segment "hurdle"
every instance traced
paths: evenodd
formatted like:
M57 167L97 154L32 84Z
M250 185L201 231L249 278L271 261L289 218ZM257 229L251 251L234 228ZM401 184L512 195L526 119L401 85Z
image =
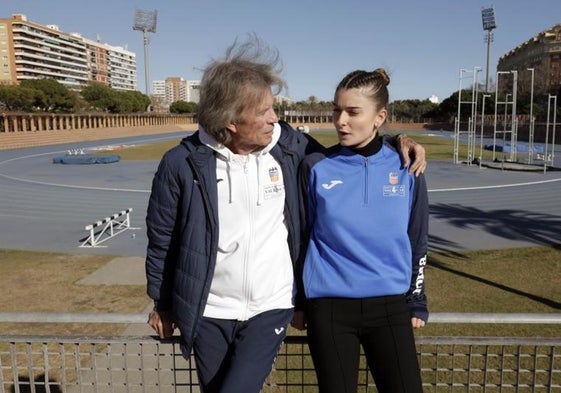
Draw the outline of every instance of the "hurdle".
M85 226L85 230L89 232L89 234L84 242L79 247L99 247L100 244L122 232L130 228L130 214L133 210L132 208L128 208L103 219L89 225ZM95 229L99 229L97 233Z

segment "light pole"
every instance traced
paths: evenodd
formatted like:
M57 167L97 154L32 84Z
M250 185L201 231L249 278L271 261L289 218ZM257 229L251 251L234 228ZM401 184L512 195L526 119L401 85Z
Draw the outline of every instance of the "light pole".
M497 27L495 18L494 7L488 8L482 8L481 12L482 16L483 29L487 32L485 40L487 44L487 51L486 74L486 81L485 92L489 92L489 70L490 48L491 43L493 40L493 34L491 31Z
M531 71L531 84L530 107L530 118L529 131L528 162L530 165L533 161L534 139L534 126L535 122L533 116L533 107L534 85L534 68L529 68L526 70Z
M489 94L483 94L482 99L482 104L481 121L480 142L479 166L481 169L482 162L483 142L484 129L485 113L485 104L486 98L491 97L491 95Z
M148 60L148 44L149 42L147 34L148 32L155 33L156 31L157 15L157 10L152 11L148 11L137 9L135 11L133 30L142 31L143 35L144 53L145 82L145 92L149 97L149 83Z

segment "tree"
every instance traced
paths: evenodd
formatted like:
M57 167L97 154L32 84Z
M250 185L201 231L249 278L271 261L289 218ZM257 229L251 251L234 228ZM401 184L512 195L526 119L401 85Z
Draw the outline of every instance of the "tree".
M57 81L53 79L30 79L19 82L21 87L33 89L41 92L42 94L36 95L34 105L38 109L49 112L73 112L77 103L77 95L73 92Z
M133 113L133 103L127 99L126 95L121 92L114 92L111 97L111 99L107 109L110 113L117 114Z
M405 122L424 122L427 118L432 118L431 114L438 108L438 104L433 103L427 99L425 100L411 99L409 100L398 100L391 103L388 108L391 116L395 117L398 121Z
M150 104L150 98L141 92L135 91L116 91L107 86L100 84L92 84L82 90L81 95L89 104L93 108L100 111L112 113L130 113L145 112Z
M185 113L194 113L196 112L197 104L193 102L188 102L181 100L177 101L176 101L171 104L169 109L170 113L184 114Z
M456 91L447 98L442 101L435 110L431 113L433 118L441 121L450 122L458 116L458 109L459 91ZM460 115L462 119L466 119L471 116L471 106L463 103L460 109ZM462 102L470 101L472 96L472 88L467 89L463 89L461 94ZM479 97L480 101L482 96L480 93Z
M317 97L313 96L310 96L307 101L310 110L316 110L318 105L318 101Z
M90 106L96 110L106 112L113 101L114 91L108 87L104 85L96 83L86 87L81 91L81 95L84 99Z
M119 93L123 95L123 98L131 103L131 109L133 113L145 112L151 103L150 99L147 95L142 93L138 91L127 91Z
M22 111L29 112L33 111L33 105L35 101L36 91L32 89L19 86L9 85L0 85L0 108L10 111Z

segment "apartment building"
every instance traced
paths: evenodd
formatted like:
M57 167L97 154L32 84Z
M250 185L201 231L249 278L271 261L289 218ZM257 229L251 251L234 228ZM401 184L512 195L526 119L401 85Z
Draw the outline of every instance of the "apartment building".
M117 90L137 90L136 54L121 47L114 46L83 38L80 34L61 32L57 25L41 25L27 20L26 16L22 14L14 14L11 19L0 18L0 84L18 84L21 80L32 79L52 79L56 80L70 89L79 90L93 82L101 83Z
M164 80L156 80L152 82L153 100L157 101L161 107L168 109L173 102L180 101L193 102L198 103L200 98L199 92L200 80L186 80L181 77L169 77Z
M177 101L187 101L187 81L181 77L168 77L165 81L165 102L170 104Z
M159 80L157 81L153 81L152 84L152 92L153 96L157 96L162 98L163 100L165 97L165 81L163 80Z
M106 51L107 55L108 73L108 85L112 88L118 90L134 91L137 90L137 80L136 57L135 53L129 51L119 46L112 46L104 43L103 47Z
M561 24L558 24L548 29L544 30L499 58L497 67L497 71L502 72L506 72L517 71L517 91L522 94L528 94L532 86L532 77L534 80L534 94L557 94L561 86ZM505 74L505 82L499 81L499 89L503 83L505 87L510 88L512 84L513 78L509 78Z

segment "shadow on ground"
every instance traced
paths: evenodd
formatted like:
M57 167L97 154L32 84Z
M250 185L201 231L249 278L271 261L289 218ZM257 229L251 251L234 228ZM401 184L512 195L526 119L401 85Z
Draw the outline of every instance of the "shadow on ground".
M518 296L525 297L531 300L555 309L561 310L561 303L556 301L516 289L475 275L451 268L437 261L431 260L430 264L431 268L435 268L446 271L465 278L468 279L491 286Z
M540 246L548 246L557 249L561 249L561 220L559 216L512 209L501 209L489 211L457 204L436 204L430 206L430 213L433 218L447 221L447 224L462 228L476 229L482 231L482 236L488 234L512 240L530 242ZM430 250L443 253L450 256L462 256L457 251L457 245L453 241L434 236L429 236Z

